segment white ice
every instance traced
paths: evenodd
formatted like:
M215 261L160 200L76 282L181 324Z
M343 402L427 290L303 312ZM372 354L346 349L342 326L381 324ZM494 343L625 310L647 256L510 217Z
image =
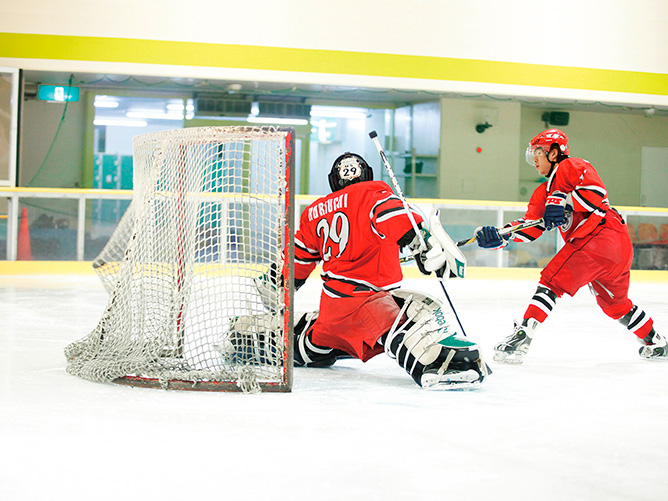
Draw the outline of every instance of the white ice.
M638 357L639 344L621 325L605 317L585 288L573 298L563 298L538 334L523 366L502 366L491 361L492 345L511 331L513 318L520 318L536 285L530 281L454 280L447 287L468 336L479 343L494 372L480 389L469 391L427 391L419 389L395 363L382 355L365 364L358 361L339 362L331 369L295 369L293 393L259 395L151 390L91 382L66 374L63 347L94 329L108 296L96 277L0 277L0 500L171 500L175 499L268 500L668 500L668 361L644 361ZM630 296L655 318L657 329L668 334L668 283L632 283ZM300 309L316 309L319 281L313 277L297 295ZM436 279L407 280L405 286L443 297Z

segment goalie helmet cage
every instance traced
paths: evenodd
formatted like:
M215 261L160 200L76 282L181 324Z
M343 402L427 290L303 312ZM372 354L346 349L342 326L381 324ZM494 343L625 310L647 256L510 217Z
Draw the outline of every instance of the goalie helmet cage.
M99 324L87 337L66 346L67 372L90 380L169 389L256 392L260 391L291 391L293 358L292 352L294 260L294 129L288 128L239 126L189 128L139 135L133 140L134 198L106 247L94 261L94 267L110 296ZM253 280L268 271L272 264L286 272L285 285L276 288L272 304L279 305L271 312L266 311ZM245 319L242 329L235 327L240 317Z

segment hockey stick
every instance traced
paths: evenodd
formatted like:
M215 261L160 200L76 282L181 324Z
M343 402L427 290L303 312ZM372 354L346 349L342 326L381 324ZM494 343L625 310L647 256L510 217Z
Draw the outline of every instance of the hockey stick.
M418 237L420 244L420 250L426 250L427 246L415 220L412 212L404 196L400 186L395 176L391 166L379 141L375 130L369 133L369 136L374 143L380 155L383 164L389 176L394 188L395 192L401 201L406 211L412 226Z
M521 224L507 228L501 229L499 231L499 235L503 236L506 235L510 235L516 232L542 224L545 221L541 218L536 220L530 221L525 222ZM455 244L459 247L472 243L476 241L476 235L467 239L461 240Z
M378 139L375 129L368 134L374 143L378 151L384 166L394 187L396 195L401 201L419 240L421 250L427 250L427 245L414 218L410 208L407 202L381 145ZM441 288L446 298L464 336L466 336L465 331L447 291L443 283L443 277L438 277Z
M519 231L529 228L537 226L543 223L544 221L541 217L541 219L529 221L523 223L512 227L506 228L499 230L499 233L501 236L506 235L510 235ZM467 245L476 241L476 237L474 236L469 238L461 240L455 243L459 247ZM414 256L406 256L399 259L401 264L406 263L413 261L415 259Z

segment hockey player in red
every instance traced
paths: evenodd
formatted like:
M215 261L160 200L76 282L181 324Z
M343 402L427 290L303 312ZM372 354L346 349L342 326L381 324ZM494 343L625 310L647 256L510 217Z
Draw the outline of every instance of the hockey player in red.
M597 303L606 315L618 321L635 334L642 345L640 355L644 358L668 357L667 340L655 331L652 318L628 298L629 280L633 251L627 227L622 217L609 203L605 186L594 167L586 160L569 157L567 136L559 129L550 129L542 132L532 139L526 153L527 162L535 167L540 175L548 179L532 193L525 216L505 226L543 218L543 224L514 233L513 240L517 242L535 241L544 231L559 228L565 244L542 271L538 286L520 324L516 324L514 332L495 347L494 361L521 364L536 331L555 306L556 300L564 294L573 295L584 285L588 285L595 296ZM507 236L500 236L497 227L485 226L476 231L477 243L484 248L501 248L507 245Z
M480 383L488 372L476 345L444 326L439 302L420 293L397 291L403 278L399 258L400 248L406 246L417 250L419 240L404 205L384 181L373 181L373 170L361 156L346 152L336 159L328 177L332 193L315 201L302 213L299 228L295 236L295 281L297 288L307 279L318 263L322 264L321 276L323 281L319 311L303 315L295 327L295 365L320 367L332 365L338 358L356 358L365 361L385 351L399 362L420 386L470 386ZM425 229L421 215L411 209L414 220L420 227L429 249L421 251L415 258L424 274L447 272L446 252L436 238Z

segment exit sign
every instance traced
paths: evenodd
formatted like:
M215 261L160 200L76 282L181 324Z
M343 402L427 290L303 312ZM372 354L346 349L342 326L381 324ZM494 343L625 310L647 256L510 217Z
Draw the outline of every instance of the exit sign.
M44 85L38 85L38 99L41 100L56 102L74 102L79 101L79 88L70 86Z

